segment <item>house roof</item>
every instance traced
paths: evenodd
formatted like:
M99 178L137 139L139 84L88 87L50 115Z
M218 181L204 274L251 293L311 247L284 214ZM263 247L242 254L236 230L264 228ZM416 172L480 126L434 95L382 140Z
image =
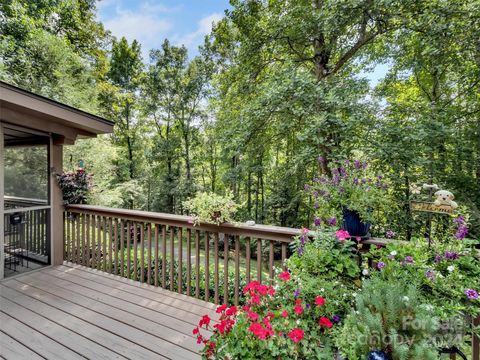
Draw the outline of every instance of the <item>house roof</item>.
M78 137L94 137L99 134L109 133L113 132L113 122L103 118L75 108L59 102L17 87L0 81L0 121L30 129L52 134L56 139L58 143L73 144Z

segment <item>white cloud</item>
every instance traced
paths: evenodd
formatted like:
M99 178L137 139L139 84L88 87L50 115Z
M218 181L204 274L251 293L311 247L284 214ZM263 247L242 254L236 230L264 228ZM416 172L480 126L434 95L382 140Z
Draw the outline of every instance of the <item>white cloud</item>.
M190 53L194 53L197 51L197 47L203 43L204 36L211 32L214 23L216 23L222 19L224 15L220 13L213 13L204 17L198 22L198 26L196 30L178 38L175 41L176 44L181 45L185 45L188 49Z
M167 36L167 32L172 29L173 24L162 16L167 12L175 11L175 8L169 8L160 4L153 4L146 2L140 4L139 8L134 10L126 9L121 8L121 1L117 0L104 0L104 5L99 8L99 17L106 29L111 31L113 35L119 38L124 37L130 42L136 39L142 45L142 53L144 60L148 60L148 53L150 49L159 47L163 41ZM106 11L107 6L110 8L115 7L112 11Z

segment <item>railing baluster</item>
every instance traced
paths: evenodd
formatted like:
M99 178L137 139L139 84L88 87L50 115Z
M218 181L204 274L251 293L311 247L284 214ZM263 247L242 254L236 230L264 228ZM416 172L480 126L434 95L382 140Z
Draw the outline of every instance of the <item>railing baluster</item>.
M271 286L273 284L274 270L274 244L273 240L270 240L269 243L269 282Z
M195 252L196 250L195 257L195 297L198 298L200 297L200 231L196 229L195 234Z
M205 233L204 241L205 249L205 301L209 301L209 234L207 230Z
M81 264L85 266L86 265L85 260L85 224L86 220L85 218L85 214L82 214L82 238L81 257Z
M189 227L187 230L187 273L186 277L187 281L187 285L186 292L187 296L191 296L191 230Z
M110 217L109 216L108 223L108 271L111 275L112 271L112 261L113 263L112 257L113 231L112 225L113 223L113 219Z
M183 293L183 280L182 276L183 270L183 232L183 228L179 227L178 230L178 267L177 265L178 273L178 293Z
M282 269L285 270L286 270L286 265L285 263L287 255L287 244L284 242L282 242L281 245L281 255Z
M259 238L257 238L257 280L258 282L262 282L262 240Z
M155 228L154 240L155 242L155 250L154 254L155 260L154 281L154 285L158 287L159 281L159 235L158 224L154 224Z
M107 271L107 218L104 216L101 217L102 222L98 228L98 234L100 238L100 230L103 229L102 234L102 239L101 246L102 244L102 249L101 257L98 258L102 261L102 271ZM99 261L96 268L100 270L100 261ZM100 243L97 245L99 245L98 250L100 250Z
M224 234L224 291L223 298L224 296L223 302L224 304L228 304L229 297L228 294L229 294L228 289L229 291L228 282L229 276L228 271L229 251L229 236L228 234Z
M102 233L101 233L103 218L102 216L98 216L97 223L97 228L95 229L97 233L97 250L96 248L97 254L97 261L96 266L97 270L100 270L101 266L101 262L103 259L101 248L102 240Z
M218 244L219 240L219 234L215 232L214 237L214 300L215 304L219 304L219 248Z
M91 237L92 257L92 268L95 268L96 262L99 258L97 251L96 241L97 223L97 217L96 215L92 215L92 225L91 223L92 228Z
M151 222L147 223L147 237L148 247L147 274L147 282L150 286L151 284L151 277L152 257L152 244L151 223L149 223Z
M251 246L250 237L246 237L245 239L246 257L246 281L248 284L251 280Z
M126 276L129 280L131 278L130 276L131 270L130 272L131 258L131 236L132 238L131 229L131 225L130 221L127 221L127 237L126 241L127 247L127 263Z
M162 287L166 289L166 273L167 261L166 263L167 257L167 241L166 226L162 224Z
M235 236L235 271L234 292L234 304L237 306L239 303L239 296L240 278L239 280L240 274L240 255L241 257L240 248L240 238L237 234L237 236Z
M117 275L118 275L118 253L119 249L118 238L118 227L119 225L118 220L119 219L115 218L113 223L114 229L114 274ZM122 255L123 257L123 252Z
M72 233L70 217L70 213L66 212L65 213L66 217L65 218L65 224L67 233L66 237L67 243L66 245L67 249L66 258L65 260L70 262L71 260L71 251L72 243L71 245L72 237L71 233ZM27 240L28 238L28 233L27 234ZM27 246L27 251L28 249L28 245ZM28 232L28 228L27 231ZM28 239L27 242L28 243Z
M63 255L63 259L68 261L69 240L68 228L67 221L67 213L65 212L64 211L63 216L64 232L63 237L64 241L63 239L64 246L63 249L64 253ZM22 244L22 248L26 248L26 244ZM25 235L27 231L27 229L25 229ZM26 236L25 239L28 239Z
M137 223L135 222L133 222L133 269L133 275L132 275L134 280L138 280L137 275L137 259L138 255L137 251L138 246L137 227Z
M77 213L76 215L75 222L76 228L75 245L76 243L75 250L75 254L74 259L76 264L80 263L79 253L80 245L80 214Z
M92 267L91 260L90 238L91 232L91 215L87 213L86 220L86 245L85 250L86 262L86 266L91 267Z
M145 277L145 273L144 275L145 267L145 259L144 254L145 250L144 245L144 228L145 224L144 223L140 223L140 271L140 280L143 284Z
M123 219L120 219L120 254L120 268L121 276L124 277L125 271L125 263L124 265L125 259L125 254L124 250L125 246L125 227Z
M170 226L170 272L169 276L170 280L170 291L174 291L174 227Z

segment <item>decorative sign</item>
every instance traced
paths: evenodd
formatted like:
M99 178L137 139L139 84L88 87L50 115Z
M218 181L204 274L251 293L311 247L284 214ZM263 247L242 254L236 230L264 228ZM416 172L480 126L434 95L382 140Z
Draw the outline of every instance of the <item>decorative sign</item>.
M454 208L450 205L444 204L437 205L436 203L432 202L428 202L410 201L410 209L413 211L418 211L434 213L446 214L450 214L454 212Z
M82 169L84 168L84 160L79 160L78 163L78 167Z

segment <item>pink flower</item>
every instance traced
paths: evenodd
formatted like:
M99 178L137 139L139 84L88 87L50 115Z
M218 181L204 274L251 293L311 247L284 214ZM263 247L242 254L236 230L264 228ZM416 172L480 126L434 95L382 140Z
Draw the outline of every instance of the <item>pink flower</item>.
M350 238L351 237L347 230L337 230L336 232L336 236L339 241L344 241Z
M231 316L236 314L238 310L236 306L233 306L227 309L225 314L228 316Z
M257 320L259 315L257 314L259 313L249 311L247 315L249 319L255 321Z
M286 310L282 312L281 315L281 316L285 318L288 317L288 310L287 312Z
M304 311L304 308L299 304L298 304L294 307L294 311L299 315Z
M280 279L284 281L286 281L290 280L290 273L287 271L283 271L285 272L282 272L279 276Z
M326 317L321 317L319 321L319 325L324 328L331 328L333 325L331 321Z
M324 305L326 301L325 300L322 296L317 296L315 299L315 304L319 306L323 306Z
M224 304L222 305L218 307L217 306L216 313L220 313L224 311L227 307L227 306L228 305Z
M294 328L288 333L288 337L294 342L297 343L303 339L304 337L304 331L299 328Z
M208 315L204 315L201 319L198 326L201 327L204 325L208 326L209 325L211 320L209 316Z

